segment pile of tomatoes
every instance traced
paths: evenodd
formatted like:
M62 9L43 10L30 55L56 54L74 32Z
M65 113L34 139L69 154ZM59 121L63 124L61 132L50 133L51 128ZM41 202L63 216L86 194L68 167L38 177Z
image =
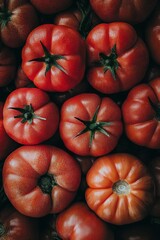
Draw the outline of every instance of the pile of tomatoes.
M121 1L109 0L61 0L57 1L45 0L2 0L0 4L0 180L0 239L25 240L152 240L159 239L160 209L160 37L160 5L158 0Z

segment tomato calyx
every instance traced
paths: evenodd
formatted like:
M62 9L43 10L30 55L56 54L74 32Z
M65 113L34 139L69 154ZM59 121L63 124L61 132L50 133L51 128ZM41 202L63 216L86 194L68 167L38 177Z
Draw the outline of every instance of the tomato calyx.
M85 128L79 132L76 136L77 137L89 131L90 133L89 147L91 147L95 134L97 131L100 132L108 137L110 137L110 133L103 128L106 126L108 126L112 123L110 122L101 122L97 121L97 117L99 109L99 106L98 106L94 114L92 119L90 120L83 120L77 117L74 118L76 119L85 125Z
M148 99L150 104L152 108L155 112L155 117L159 122L160 120L160 102L157 104L153 103L151 99L149 97Z
M111 53L108 55L103 54L105 53L99 53L100 60L99 61L99 65L103 67L104 73L109 70L111 73L115 81L116 79L116 70L118 69L119 65L118 61L117 60L116 43L111 50Z
M3 6L0 8L0 23L2 28L6 26L11 19L12 13L7 9L7 5L6 0L4 0Z
M128 183L124 180L120 180L116 182L115 182L112 187L113 192L114 192L119 195L120 195L124 194L122 195L127 194L130 192L130 187Z
M15 110L20 112L21 114L14 116L14 118L19 118L23 119L20 121L23 123L29 122L27 123L32 124L34 118L35 119L46 120L46 118L44 118L35 114L34 111L34 110L31 104L29 105L25 105L24 108L9 107L9 109Z
M5 234L6 230L3 224L1 222L0 225L0 236L3 236Z
M52 188L56 185L57 185L55 180L52 174L47 174L49 173L45 174L41 176L40 177L38 180L38 185L44 194L50 194L52 190Z
M67 72L57 61L61 59L67 59L64 56L55 54L51 54L43 43L40 41L42 47L44 52L44 56L42 57L32 59L28 62L38 61L36 62L44 62L46 65L45 76L47 73L51 68L53 66L57 67L57 68L66 74L67 74Z

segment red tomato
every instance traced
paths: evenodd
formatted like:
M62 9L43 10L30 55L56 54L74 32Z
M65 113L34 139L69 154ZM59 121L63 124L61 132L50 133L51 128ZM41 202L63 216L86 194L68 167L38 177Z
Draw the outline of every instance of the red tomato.
M3 172L3 178L4 190L8 198L12 204L18 211L27 216L36 217L41 217L51 213L56 213L61 211L65 209L71 202L75 196L80 183L81 173L79 165L75 159L70 155L66 152L59 148L53 146L45 145L38 145L34 146L23 146L17 149L10 154L7 158L4 163Z
M150 52L152 58L156 63L160 65L160 5L157 5L157 7L154 12L152 16L150 18L146 26L146 41L148 45L148 48Z
M102 23L95 26L89 33L86 39L87 49L88 63L87 76L88 80L92 87L99 91L103 93L109 94L124 91L129 89L141 81L144 76L147 69L148 63L148 51L143 41L138 37L136 32L132 26L126 23L122 22L114 22L109 24L105 23Z
M21 144L27 145L31 145L40 143L52 137L56 131L58 127L59 119L59 114L58 109L55 103L51 102L48 95L40 89L36 88L20 88L11 92L8 96L5 102L3 110L3 121L4 127L8 135L17 142Z
M14 52L9 48L4 46L0 46L0 87L3 87L9 85L9 84L14 78L16 74L17 67L16 62L16 56Z
M154 182L148 170L145 166L139 159L132 155L124 153L113 154L104 156L97 159L89 170L86 177L88 187L86 191L86 200L89 207L101 218L107 222L114 224L121 225L139 221L148 215L150 207L152 206L154 198Z
M33 85L31 81L29 80L20 66L19 65L16 76L14 80L15 87L18 88L28 87L32 85L31 84Z
M90 0L90 3L93 9L98 16L105 22L122 21L132 23L139 23L143 21L147 18L154 8L157 2L157 0L151 0L153 1L147 0Z
M125 130L126 134L129 139L138 145L144 146L149 148L158 149L160 148L160 91L160 77L152 80L149 84L141 84L133 88L129 93L122 106L122 108Z
M114 237L112 232L108 226L91 211L85 203L79 202L72 205L61 213L58 216L56 220L56 229L59 236L64 240L78 240L76 239L85 240L114 240Z
M36 12L34 8L29 2L28 0L11 0L5 1L7 0L2 0L0 3L0 25L1 39L4 44L10 47L15 48L21 47L24 43L28 35L38 24L38 17Z
M85 54L86 56L85 42L84 41L78 32L72 29L65 26L59 26L51 24L44 24L36 28L30 33L28 37L25 45L22 51L22 68L27 76L37 87L47 91L56 91L60 92L67 91L76 86L82 79L84 74L85 68Z
M38 225L38 221L32 218L25 216L20 213L15 209L11 206L9 205L4 207L4 209L0 211L0 240L39 240L39 234Z
M101 98L98 95L90 93L84 93L73 97L64 102L61 109L60 130L60 135L66 147L71 151L79 155L86 156L86 155L95 156L99 156L108 153L113 150L117 143L122 132L121 111L117 104L111 99L107 97Z
M4 105L1 101L0 103L0 161L5 159L10 152L13 151L13 150L16 146L15 142L9 137L4 128L3 121L3 107Z
M66 9L72 5L73 0L60 0L56 1L50 0L30 0L30 1L40 13L47 14L51 14L56 13L62 11Z

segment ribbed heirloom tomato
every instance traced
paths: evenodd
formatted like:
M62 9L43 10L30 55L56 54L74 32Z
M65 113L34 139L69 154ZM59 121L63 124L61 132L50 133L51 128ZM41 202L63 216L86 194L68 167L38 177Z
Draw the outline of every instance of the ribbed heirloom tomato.
M115 147L120 137L122 132L122 128L121 113L119 106L111 99L107 97L102 98L96 94L90 93L82 93L71 98L64 102L61 109L60 127L59 128L61 137L66 147L71 151L79 155L86 156L98 156L103 155L112 151Z
M47 93L37 88L20 88L11 92L8 96L5 102L3 110L3 121L4 127L8 135L17 142L21 144L27 145L31 145L38 144L52 137L56 131L58 127L59 121L59 112L57 107L55 103L51 101Z
M87 78L92 87L99 91L103 93L109 94L124 91L129 89L141 81L144 76L147 69L148 63L148 51L144 42L138 37L136 32L134 28L130 25L124 22L114 22L110 23L102 23L95 26L89 33L86 38L87 52L88 65L87 72Z
M117 153L104 156L96 159L96 160L88 172L86 178L88 186L85 195L88 206L101 218L107 222L114 224L121 225L139 221L145 217L149 214L150 207L152 206L154 199L154 182L147 168L139 159L132 155L124 153Z
M76 86L82 79L84 75L85 69L85 60L86 52L85 43L81 36L77 31L65 26L60 26L52 24L44 24L36 28L30 33L28 37L25 45L22 51L22 68L25 73L30 80L39 88L48 91L56 91L60 92L67 91Z
M65 209L73 200L75 196L80 183L81 177L81 172L80 167L76 160L70 155L62 149L53 146L43 145L37 145L35 146L23 146L18 148L9 155L5 161L3 169L3 177L4 189L7 196L11 203L18 211L27 216L34 217L41 217L47 215L51 213L57 213Z

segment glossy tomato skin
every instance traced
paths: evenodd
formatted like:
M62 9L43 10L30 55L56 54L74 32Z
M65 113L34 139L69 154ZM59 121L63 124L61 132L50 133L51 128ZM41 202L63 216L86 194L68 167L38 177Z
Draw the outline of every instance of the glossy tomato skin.
M3 110L3 119L4 127L8 135L17 142L24 145L32 145L40 143L52 137L56 131L58 127L59 121L59 112L57 107L54 103L50 101L48 94L37 88L21 88L13 91L9 94L5 102Z
M130 23L138 23L142 22L149 16L156 5L157 1L158 0L149 1L151 0L137 0L139 1L133 0L129 1L123 0L90 0L90 3L93 9L98 16L105 22L122 21Z
M58 12L62 11L68 8L72 5L73 1L74 0L62 0L56 1L48 0L42 1L44 0L31 0L31 2L36 9L41 13L46 14L54 14Z
M36 28L30 33L28 37L25 45L22 51L22 68L26 75L37 87L46 91L61 92L67 91L76 86L82 79L84 75L85 67L85 62L86 50L84 41L78 32L72 29L65 26L60 26L52 24L43 24Z
M51 213L57 213L63 210L71 203L75 196L79 186L81 177L81 173L80 168L78 164L74 158L66 152L59 148L53 146L45 145L36 145L34 146L23 146L17 149L9 155L5 161L3 169L3 180L5 193L12 204L18 211L27 216L34 217L40 217L45 216ZM10 187L12 184L12 188Z
M146 38L145 38L148 46L149 52L150 50L151 57L159 66L160 62L160 37L159 39L160 31L160 7L158 4L157 7L150 18L146 26Z
M158 77L149 82L149 84L141 84L133 88L129 93L122 106L122 111L124 123L125 131L128 138L136 144L150 148L156 149L160 149L160 129L159 114L160 90L160 78Z
M17 62L16 56L14 52L10 48L1 45L0 48L0 87L3 87L9 85L9 84L14 78L16 74L17 66L16 62Z
M124 22L114 22L109 24L103 23L97 25L91 30L87 36L86 40L87 50L88 67L87 74L87 78L92 87L101 92L106 94L110 94L124 91L129 89L141 81L143 78L147 69L148 63L148 51L145 44L137 35L136 31L131 25Z
M73 97L64 102L61 109L60 130L60 135L66 147L71 151L79 155L84 156L91 156L96 157L112 151L116 145L122 132L121 111L117 104L111 99L107 97L101 98L97 94L89 93L84 93Z
M9 137L4 128L3 121L3 111L4 103L2 102L0 102L0 161L4 160L10 153L15 147L16 149L16 143Z
M0 223L1 229L0 236L0 240L34 240L39 240L39 236L38 223L37 219L35 219L28 217L25 216L20 213L14 208L10 205L6 205L0 212Z
M2 14L1 26L0 31L1 29L1 39L4 44L12 48L17 48L23 46L29 33L39 24L38 17L36 12L34 8L28 1L29 0L20 0L22 1L16 0L11 0L7 1L3 0L0 4L0 11ZM7 14L3 14L4 10L2 9L6 9ZM4 15L4 20L3 18Z
M90 210L86 204L82 202L79 202L72 205L64 211L58 215L58 216L56 220L56 229L58 234L62 239L75 240L79 239L80 240L110 240L114 240L114 236L110 228L99 218Z
M119 153L115 154L112 154L97 158L93 165L89 170L86 177L88 187L85 195L88 206L101 218L107 222L118 225L122 225L137 222L144 218L149 214L149 210L153 203L154 199L154 182L147 168L139 159L132 155L124 153Z

